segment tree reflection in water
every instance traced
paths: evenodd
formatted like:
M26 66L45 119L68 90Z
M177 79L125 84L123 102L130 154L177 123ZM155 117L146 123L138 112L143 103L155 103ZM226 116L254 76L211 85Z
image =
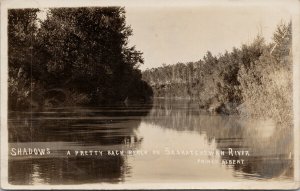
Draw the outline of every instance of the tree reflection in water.
M215 142L218 150L225 151L225 155L221 156L221 159L230 160L234 160L245 159L245 164L227 164L236 171L235 176L242 176L249 179L253 177L257 179L265 179L274 178L282 176L288 178L293 178L293 131L292 127L283 127L270 120L265 120L246 118L235 116L209 115L204 112L199 110L197 104L191 100L175 100L157 99L154 104L156 109L152 109L151 113L143 120L149 123L154 124L164 128L173 129L177 131L193 131L206 135L208 142ZM250 150L250 156L228 156L228 148L233 148L233 150Z
M63 142L72 144L76 143L77 146L93 147L98 146L117 146L114 148L121 148L117 145L129 145L131 149L137 149L142 139L136 135L135 131L139 127L142 117L148 114L152 106L151 104L145 104L137 106L133 105L126 105L96 108L68 108L54 109L38 112L11 112L9 118L9 143L32 143L33 146L41 142L47 142L52 143ZM93 156L75 157L61 157L33 158L27 157L24 159L15 159L10 156L9 161L9 183L14 184L35 184L39 183L50 184L76 184L110 182L115 183L124 181L124 177L130 173L130 168L126 163L126 156L109 156L97 157Z
M202 146L224 151L227 153L219 160L245 160L244 164L227 164L228 171L218 177L223 180L237 180L289 179L293 178L293 142L292 127L282 127L271 120L248 119L235 116L210 115L200 110L194 101L178 100L155 99L154 103L93 108L68 108L54 109L33 113L11 112L9 118L9 140L11 144L55 144L58 148L61 142L65 147L60 149L75 147L87 149L99 148L104 149L123 149L127 147L134 149L142 149L149 148L153 145L160 148L168 146L164 136L168 135L168 140L179 145L183 143L188 138L197 144L201 143L197 139L205 137L207 144ZM180 169L185 168L184 163L190 166L185 169L196 168L189 174L204 176L201 171L206 167L201 165L191 166L191 158L172 160L163 156L155 160L148 158L137 160L132 157L125 155L123 156L110 156L96 157L92 156L74 157L14 158L10 156L9 161L9 183L14 184L35 184L39 183L50 184L61 184L108 183L116 183L130 181L143 181L160 180L165 173L170 173L169 178L173 180L182 177L184 173ZM246 150L250 151L250 156L228 156L228 148L235 150ZM171 162L175 166L182 164L179 169L167 169L171 166L159 166L159 162ZM151 165L161 168L162 177L157 175L155 170L151 169ZM218 173L218 165L207 169L217 170L210 173ZM151 124L159 128L151 129ZM184 134L184 132L191 132L191 134ZM166 129L176 132L164 131ZM183 140L181 135L185 136ZM196 148L194 144L192 148Z

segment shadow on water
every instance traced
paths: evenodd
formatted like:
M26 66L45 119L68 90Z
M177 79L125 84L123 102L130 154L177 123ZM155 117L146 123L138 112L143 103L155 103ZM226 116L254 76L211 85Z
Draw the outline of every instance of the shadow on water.
M11 112L9 115L9 142L53 142L57 141L70 142L80 142L86 144L120 144L129 140L133 140L137 141L134 132L139 126L141 121L141 117L146 116L149 112L151 108L151 104L136 105L131 105L109 106L103 107L77 108L62 108L50 109L39 112Z
M118 157L86 158L88 157L80 158L52 158L42 159L20 160L16 160L10 161L9 166L9 183L18 185L20 184L24 184L28 185L33 184L73 184L96 183L106 182L115 183L124 181L124 175L128 173L128 169L126 169L125 160L123 157L119 156Z
M116 106L95 107L83 108L58 108L32 112L11 112L9 115L9 142L22 148L49 147L52 143L61 149L65 147L70 148L74 147L77 148L103 148L120 149L120 145L129 145L131 149L137 149L142 139L137 136L135 132L141 123L141 118L147 115L151 109L152 104L124 104ZM72 184L95 183L108 182L112 183L123 182L126 174L130 173L130 168L126 163L126 158L120 155L118 156L111 156L97 157L93 156L75 157L53 157L35 158L25 157L20 159L16 159L10 156L9 161L9 182L12 184L36 184L40 183L47 184ZM46 142L46 146L42 146L42 142ZM64 142L63 146L60 146L60 142Z
M165 156L155 159L147 158L137 159L126 155L97 157L93 156L77 157L52 157L32 158L28 157L20 158L9 157L9 183L14 184L76 184L110 182L108 183L117 183L130 181L137 182L161 181L166 178L174 181L186 177L186 181L193 181L206 177L209 181L242 180L291 179L293 175L293 141L292 128L286 127L281 127L273 121L269 120L249 119L233 116L209 115L199 109L195 102L186 100L177 100L155 99L153 103L142 104L119 105L100 107L72 108L59 108L30 113L22 112L11 112L9 118L9 144L15 146L19 144L24 147L50 145L65 152L68 148L87 149L122 149L126 148L135 149L164 148L170 144L179 146L193 144L191 148L203 148L219 150L227 154L220 156L219 163L224 160L244 160L244 164L231 164L210 166L197 164L188 156L179 156L174 160ZM250 156L229 155L229 147L234 151L249 150Z

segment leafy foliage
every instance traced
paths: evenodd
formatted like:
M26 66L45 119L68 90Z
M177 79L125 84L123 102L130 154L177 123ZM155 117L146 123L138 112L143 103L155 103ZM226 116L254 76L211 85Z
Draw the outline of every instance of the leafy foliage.
M33 49L35 45L37 29L35 22L37 18L36 13L40 10L36 9L10 9L8 16L8 51L9 57L8 61L9 69L9 81L8 79L9 87L9 95L10 101L9 105L14 107L18 105L23 106L27 105L29 100L31 96L31 89L35 89L35 82L30 77L32 70L31 66L34 61L34 53Z
M226 52L217 57L208 52L201 60L184 64L180 63L173 65L166 65L159 68L149 69L143 72L143 79L149 83L153 88L155 97L190 97L198 100L200 107L209 111L214 111L227 114L238 113L248 115L255 115L263 117L273 118L280 122L284 122L291 121L292 105L292 74L292 65L291 44L292 40L291 23L287 24L282 23L278 26L273 38L273 42L267 45L263 38L258 35L251 44L244 44L239 48L235 48L230 52Z
M41 22L40 27L37 27L37 18L36 14L39 10L28 9L20 10L11 10L9 13L9 45L10 49L9 58L9 67L11 71L16 71L20 70L24 71L24 79L38 84L40 88L34 88L26 86L24 90L17 88L19 92L29 92L26 94L38 94L37 98L31 99L31 105L35 100L40 100L38 105L43 105L42 100L45 100L45 94L49 95L48 91L58 90L65 93L66 100L55 100L55 102L61 101L77 103L77 98L80 98L80 103L100 103L114 101L124 101L135 89L135 85L142 83L141 78L141 73L137 66L143 63L142 53L133 47L128 46L128 37L133 34L130 27L126 25L125 18L125 9L121 7L102 7L100 8L55 8L48 11L47 19ZM15 82L21 83L16 72L11 72L10 77L12 89L16 88ZM139 95L144 99L148 95ZM19 21L21 17L25 21ZM21 51L30 51L28 53ZM22 59L17 56L21 55Z
M240 86L240 82L238 80L238 72L242 65L245 67L249 67L251 63L258 59L262 53L263 39L259 38L249 45L243 45L241 49L234 48L232 52L227 52L224 54L217 57L212 55L209 50L203 58L197 62L184 64L180 63L174 65L170 65L154 69L147 70L143 72L143 79L153 86L155 96L161 97L168 96L197 98L199 102L200 107L206 109L215 110L225 103L229 103L237 105L242 102L242 98Z
M270 117L275 119L281 123L291 123L292 121L292 68L292 29L291 22L287 25L282 24L278 26L277 30L274 34L274 43L267 47L259 58L247 68L242 66L239 73L239 80L241 84L242 94L244 102L241 108L243 113L250 113L270 118Z

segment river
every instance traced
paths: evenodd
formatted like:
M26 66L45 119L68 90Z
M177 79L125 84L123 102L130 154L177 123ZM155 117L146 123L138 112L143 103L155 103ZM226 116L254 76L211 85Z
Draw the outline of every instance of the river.
M8 175L9 183L14 185L59 184L121 183L155 183L190 182L266 180L292 180L293 176L293 130L277 126L272 120L265 120L208 114L200 110L195 102L190 100L179 100L155 99L153 103L143 104L127 104L98 107L69 107L44 109L43 111L23 112L9 112L9 156ZM45 153L39 153L45 148Z

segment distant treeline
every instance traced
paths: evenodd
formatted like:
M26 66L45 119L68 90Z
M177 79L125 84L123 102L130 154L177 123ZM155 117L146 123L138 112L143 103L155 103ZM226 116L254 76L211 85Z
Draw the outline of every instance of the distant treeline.
M48 10L46 19L40 20L38 16L40 9L12 9L8 11L8 30L9 94L9 105L11 109L19 109L28 108L31 106L40 107L58 105L97 104L121 101L128 99L135 99L144 100L151 96L152 91L145 81L141 80L142 76L138 66L143 63L142 53L133 47L128 45L128 37L132 34L132 30L125 22L125 12L124 8L116 7L104 7L100 8L56 8Z
M239 48L235 48L231 51L218 56L214 56L209 52L200 60L196 62L182 63L171 65L164 65L158 68L148 69L143 72L143 79L150 84L156 97L171 97L192 98L197 99L201 108L211 111L230 114L235 113L250 115L258 115L262 117L270 117L275 118L282 122L290 120L292 111L292 53L291 49L292 39L292 27L291 23L286 24L282 23L277 28L273 36L273 42L267 44L261 36L257 36L251 44L244 44Z

